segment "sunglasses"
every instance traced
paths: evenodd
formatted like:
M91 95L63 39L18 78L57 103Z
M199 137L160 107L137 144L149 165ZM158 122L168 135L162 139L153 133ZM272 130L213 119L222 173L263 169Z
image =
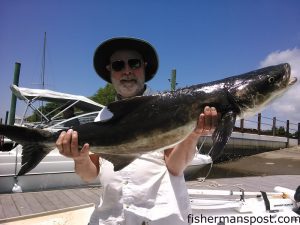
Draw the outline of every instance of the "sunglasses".
M118 72L124 69L125 67L126 62L123 60L118 60L111 63L111 68L116 72ZM138 59L128 59L127 64L128 62L129 67L132 69L136 69L140 68L142 64L142 60Z

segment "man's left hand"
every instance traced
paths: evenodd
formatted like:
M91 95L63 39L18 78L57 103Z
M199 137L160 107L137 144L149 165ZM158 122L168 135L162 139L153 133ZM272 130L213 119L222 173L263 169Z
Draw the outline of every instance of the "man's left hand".
M207 106L204 108L204 112L200 114L197 124L194 130L195 133L199 135L207 135L213 133L218 123L218 114L215 107L211 107Z

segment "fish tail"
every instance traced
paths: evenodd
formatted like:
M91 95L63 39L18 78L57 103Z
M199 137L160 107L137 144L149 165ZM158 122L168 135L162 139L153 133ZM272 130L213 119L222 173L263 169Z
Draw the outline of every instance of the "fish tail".
M55 148L54 141L57 136L49 131L39 129L23 127L6 125L0 125L0 134L5 136L14 141L22 145L23 147L22 153L21 168L18 173L18 177L25 174L37 166L42 159L52 150ZM52 142L54 144L48 144Z
M36 167L45 157L50 151L54 149L54 147L50 148L48 146L40 144L35 145L33 144L24 144L26 145L21 145L23 146L22 155L22 160L21 167L17 175L17 176L21 176L27 173Z

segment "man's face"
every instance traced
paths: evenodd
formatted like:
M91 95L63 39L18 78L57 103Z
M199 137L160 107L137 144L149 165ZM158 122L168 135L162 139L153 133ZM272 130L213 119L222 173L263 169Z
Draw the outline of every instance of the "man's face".
M145 70L146 62L144 62L142 56L138 52L130 50L119 50L112 55L110 59L110 64L106 67L111 73L111 81L117 93L123 97L123 98L127 98L135 96L143 90L145 81Z

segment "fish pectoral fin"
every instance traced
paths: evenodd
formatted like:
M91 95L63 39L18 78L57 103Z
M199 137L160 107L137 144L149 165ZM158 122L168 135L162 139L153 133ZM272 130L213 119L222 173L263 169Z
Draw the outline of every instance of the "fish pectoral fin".
M138 156L139 155L123 155L109 154L105 154L101 153L100 156L101 157L111 162L114 166L114 171L118 171L122 169L128 165L135 160Z
M235 124L236 118L236 114L232 111L228 111L222 118L212 136L213 144L209 154L211 157L213 161L217 159L222 154L225 147L232 133Z
M45 157L52 149L49 149L45 146L41 144L33 143L31 144L27 144L23 145L21 165L20 171L18 172L17 176L20 176L25 174L35 168Z

